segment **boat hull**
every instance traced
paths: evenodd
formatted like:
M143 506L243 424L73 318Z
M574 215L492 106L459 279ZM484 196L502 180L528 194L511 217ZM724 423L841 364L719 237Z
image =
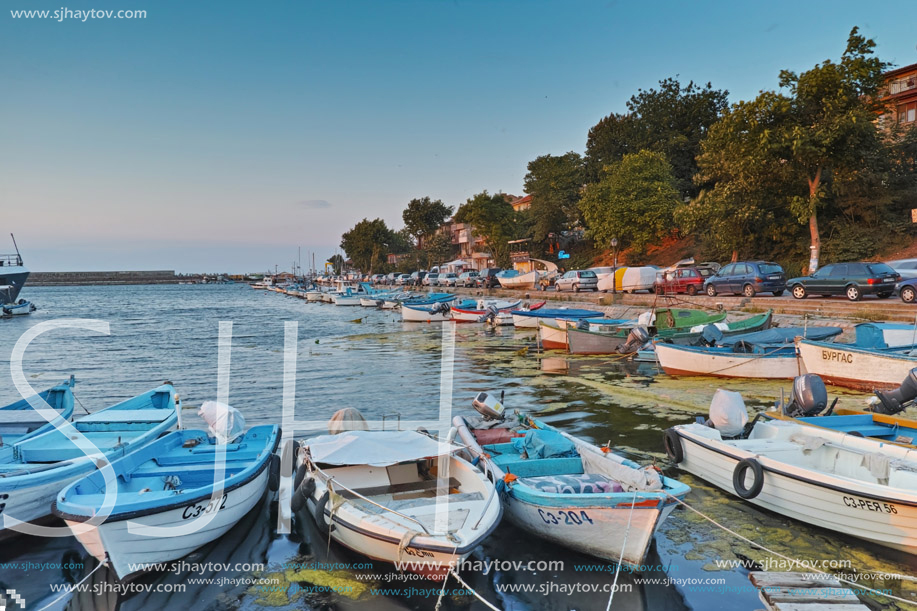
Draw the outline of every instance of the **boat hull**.
M850 479L812 471L801 467L777 461L766 456L728 446L721 442L694 434L686 429L693 425L674 427L682 442L684 458L679 467L734 495L733 473L738 462L746 458L758 460L764 471L763 486L759 494L747 502L782 515L816 526L845 534L877 544L913 554L917 553L917 531L912 527L917 521L917 495L909 493L908 498L889 497L890 490L877 490L883 487L867 485L852 487ZM746 475L745 486L751 486L751 468ZM869 440L862 440L867 444L879 444Z
M568 346L568 329L564 328L556 327L545 322L541 321L539 325L539 338L542 348L549 350L567 350Z
M222 536L246 515L261 499L266 489L269 473L265 468L256 478L237 488L223 493L214 506L218 507L211 522L199 531L188 535L163 537L144 535L143 527L173 527L187 521L189 512L194 513L199 506L210 507L211 503L207 501L194 502L158 513L145 515L128 520L108 521L97 527L75 535L87 551L100 561L104 561L107 555L115 572L122 578L137 572L139 566L172 561L182 557ZM81 522L65 520L69 526L78 526ZM128 522L137 525L128 530Z
M534 289L539 276L537 271L534 271L512 277L506 278L497 278L502 288L511 289Z
M5 303L14 304L18 300L20 292L25 284L30 273L28 269L20 265L0 267L0 287L4 287L0 292L0 305Z
M738 378L783 379L791 379L806 372L801 360L796 356L767 356L751 353L717 353L659 342L655 344L656 358L660 366L666 374L680 376L704 376Z
M403 321L408 322L445 322L451 319L451 313L448 309L444 312L433 312L427 309L412 307L402 303L401 313Z
M876 389L893 389L898 387L913 368L917 366L917 358L846 347L842 344L828 343L802 340L797 344L800 357L807 372L819 375L826 383L869 392Z
M593 355L614 354L618 352L618 349L626 343L627 338L615 335L595 333L572 328L567 329L567 338L570 354Z

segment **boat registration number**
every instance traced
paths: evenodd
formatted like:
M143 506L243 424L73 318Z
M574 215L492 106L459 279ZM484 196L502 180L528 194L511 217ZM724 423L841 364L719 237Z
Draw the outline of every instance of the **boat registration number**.
M581 525L584 523L593 524L593 520L588 515L585 511L566 511L562 510L555 513L550 511L545 511L538 508L538 512L542 520L547 524L555 525L563 523L564 524Z
M889 514L898 514L895 504L884 503L851 497L845 496L843 498L844 504L852 508L866 510L874 512Z
M229 496L224 494L217 499L211 501L205 505L193 504L185 508L182 514L182 519L191 519L196 518L203 514L207 514L224 509L226 505L226 501Z
M822 350L822 359L828 361L834 361L846 363L853 363L853 355L849 353L832 350Z

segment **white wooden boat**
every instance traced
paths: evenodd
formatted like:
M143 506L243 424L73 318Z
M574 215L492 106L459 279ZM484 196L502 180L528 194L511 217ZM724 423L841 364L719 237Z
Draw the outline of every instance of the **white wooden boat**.
M568 329L566 325L562 327L554 325L542 319L537 319L539 322L539 341L543 349L550 350L567 350L568 346L567 333Z
M433 579L444 579L450 564L466 558L497 526L502 514L502 507L493 484L468 462L451 453L459 448L413 431L374 431L356 430L318 437L301 442L297 460L297 484L293 501L301 499L318 526L336 542L372 559L401 565L401 569Z
M110 515L100 525L92 526L85 523L102 510L106 487L104 472L97 471L73 483L59 493L54 510L55 515L65 520L89 554L101 561L108 560L117 575L122 578L143 570L144 566L176 560L213 541L227 532L261 500L268 485L280 431L277 425L256 426L220 448L215 438L200 430L177 431L112 464L115 476L113 483L117 492ZM189 524L197 518L202 521L192 532L161 533L157 530ZM225 463L218 462L218 452L225 450ZM274 467L279 475L279 460Z
M656 360L666 374L681 376L701 376L774 379L791 379L806 372L801 360L797 356L795 346L762 347L760 352L738 353L729 348L717 349L705 347L685 346L658 342L654 344Z
M95 470L101 456L114 460L146 445L174 426L181 408L172 385L163 385L153 390L78 419L71 423L58 423L54 429L15 444L12 455L0 455L0 498L4 504L0 532L19 522L35 522L51 515L53 503L59 491L69 483ZM77 443L80 434L99 450L86 455Z
M717 428L698 423L676 426L666 431L666 450L681 468L757 506L806 523L909 553L917 553L917 450L824 428L809 426L791 421L763 420L755 423L747 437L730 438L741 431L748 416L739 396L736 406L743 418L729 417ZM711 420L716 399L711 407Z
M305 293L305 299L309 302L317 302L322 301L323 292L319 290L310 290Z
M481 322L484 317L493 311L494 313L506 312L518 307L521 303L521 299L511 300L482 299L477 301L473 308L461 307L464 304L452 305L452 319L458 322Z
M642 565L656 531L677 504L671 497L683 499L691 489L687 485L662 476L650 467L645 468L614 453L562 432L542 422L521 414L513 420L524 424L506 427L478 419L470 421L458 415L452 420L461 440L473 456L479 460L492 479L505 485L504 504L507 517L517 526L551 542L607 560L634 567ZM518 434L525 434L523 438L512 438ZM476 404L485 393L479 393Z
M866 391L896 388L912 369L917 366L917 356L910 356L915 346L879 349L860 348L854 344L832 343L807 340L800 340L797 344L798 352L807 372L819 375L826 383Z
M534 289L540 276L538 270L534 270L529 272L512 276L504 277L496 276L502 288L509 289Z
M443 322L451 320L451 306L447 301L441 303L426 305L410 305L404 302L401 306L401 311L403 322Z

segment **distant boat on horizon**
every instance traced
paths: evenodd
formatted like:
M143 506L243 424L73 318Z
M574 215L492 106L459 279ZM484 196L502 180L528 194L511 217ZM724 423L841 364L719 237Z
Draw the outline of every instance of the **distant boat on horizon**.
M10 233L16 252L12 254L0 254L0 305L4 314L26 314L32 311L31 305L23 301L18 301L19 295L31 272L24 265L13 235Z

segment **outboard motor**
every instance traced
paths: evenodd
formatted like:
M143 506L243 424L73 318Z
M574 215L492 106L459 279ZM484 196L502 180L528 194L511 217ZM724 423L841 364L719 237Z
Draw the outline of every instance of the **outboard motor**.
M643 347L649 341L650 337L648 330L644 327L640 327L638 326L631 330L625 343L616 350L620 354L630 354L635 353Z
M580 330L589 331L590 329L590 324L587 319L580 319L576 321L576 329Z
M788 416L794 418L818 416L827 406L828 400L827 391L822 379L817 374L804 374L794 379L791 399L790 403L783 406L783 413Z
M504 408L502 401L498 401L496 397L492 396L485 392L480 392L472 401L473 408L482 415L485 421L494 420L504 421Z
M447 302L440 302L431 307L431 313L436 314L444 314L448 313L451 309L451 305Z
M909 406L914 404L917 397L917 368L913 368L908 374L902 383L897 389L890 391L874 391L878 401L872 404L871 411L876 413L892 415L899 413Z
M701 345L712 347L717 345L724 337L722 330L713 324L708 324L703 329L701 336Z
M479 318L479 322L487 324L492 324L496 322L496 318L499 311L497 307L493 305L487 307L484 314Z

